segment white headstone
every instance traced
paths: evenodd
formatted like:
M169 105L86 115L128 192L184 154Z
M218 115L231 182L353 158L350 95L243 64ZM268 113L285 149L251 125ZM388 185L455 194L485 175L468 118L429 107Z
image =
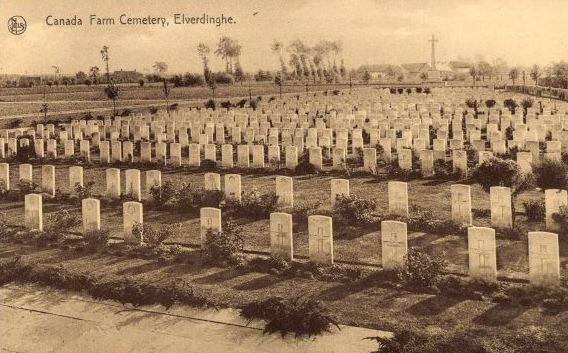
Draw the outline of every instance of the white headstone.
M131 201L123 203L123 227L124 241L127 243L131 243L142 242L144 239L137 240L134 236L132 231L135 224L143 224L143 204L139 202Z
M382 267L386 270L390 270L404 265L404 259L408 249L407 240L407 227L406 223L397 221L381 221L381 237L382 259Z
M529 263L529 277L532 284L554 286L558 285L560 280L560 265L559 250L558 235L554 233L542 232L528 232Z
M328 265L332 265L334 261L333 256L333 239L332 218L330 217L318 215L313 215L308 217L308 228L309 250L309 257L310 261Z
M282 258L288 261L293 261L293 228L292 215L287 213L280 213L276 212L270 214L270 247L272 256Z
M477 278L482 278L488 280L495 280L497 275L496 256L495 230L491 228L481 227L470 227L468 230L468 243L469 265L469 271L471 276Z

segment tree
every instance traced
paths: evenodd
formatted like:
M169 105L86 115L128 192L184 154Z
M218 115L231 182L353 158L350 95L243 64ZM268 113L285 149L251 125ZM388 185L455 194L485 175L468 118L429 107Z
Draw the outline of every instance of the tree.
M476 68L475 67L471 67L469 71L470 76L472 76L473 82L473 86L477 85L476 84L476 81L478 76L478 72Z
M520 104L523 109L524 116L526 117L528 109L530 108L534 105L534 101L532 98L528 97L523 99L522 98L521 104Z
M274 79L275 84L279 86L279 93L281 99L282 97L282 89L283 81L281 75L277 75Z
M485 77L487 77L491 78L493 71L493 67L486 61L483 60L478 62L477 67L478 75L482 77L482 81L485 81Z
M84 83L87 78L88 78L86 74L82 71L78 71L75 76L77 84L78 83Z
M363 74L363 77L362 78L365 83L368 84L371 78L371 75L368 70L365 70Z
M116 100L118 99L119 91L118 87L116 86L112 80L108 82L108 84L104 91L107 96L107 98L112 100L113 102L113 116L116 116Z
M102 59L106 66L106 73L107 83L110 84L111 82L110 78L109 61L109 51L108 53L109 47L104 45L100 52L101 54Z
M163 91L165 99L166 105L166 109L168 116L170 115L169 108L169 101L170 89L168 86L168 82L166 78L164 78L163 81Z
M536 86L538 86L538 80L542 74L539 66L535 64L535 65L532 66L530 72L530 76L533 80L534 81Z
M44 81L43 88L43 102L41 110L40 108L40 113L43 113L44 115L44 121L47 122L48 104L47 105L46 92L46 84Z
M220 37L217 47L215 51L215 55L219 56L223 60L225 60L226 66L225 72L232 74L233 70L232 61L235 56L235 49L236 51L235 41L231 38L227 36Z
M54 70L54 80L58 80L58 75L60 75L60 67L55 65L52 65L52 69Z
M200 42L197 47L197 52L201 59L203 64L203 73L204 79L206 83L209 83L211 79L211 73L208 66L209 59L208 57L210 53L210 49L205 43L201 42Z
M157 74L160 75L164 74L168 69L168 64L165 62L157 62L159 61L155 62L153 66L152 66Z
M489 99L485 101L485 105L488 109L492 109L496 104L496 101L493 99Z
M235 71L234 73L235 81L240 82L244 81L245 77L245 75L240 64L240 62L238 59L235 64Z
M100 71L99 67L95 66L94 66L89 69L89 76L93 84L98 84L99 82L100 75Z
M512 81L513 85L515 85L515 81L518 79L519 75L519 69L517 68L512 68L509 72L509 77Z
M278 55L279 60L280 64L280 70L281 76L280 78L281 80L286 78L288 74L287 69L283 56L283 50L284 46L282 42L278 41L274 41L271 46L271 51L277 55Z

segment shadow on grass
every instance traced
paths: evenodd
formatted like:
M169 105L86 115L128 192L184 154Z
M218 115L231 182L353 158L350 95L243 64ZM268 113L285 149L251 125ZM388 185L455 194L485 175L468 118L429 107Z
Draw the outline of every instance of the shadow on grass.
M234 269L223 269L225 270L218 271L206 276L195 279L193 282L200 284L213 284L222 282L244 275L245 273L241 271Z
M416 316L431 316L438 315L442 313L451 307L456 305L464 301L464 299L455 297L439 296L433 296L413 305L406 310L409 313Z
M234 289L241 290L256 290L272 286L279 282L283 280L281 277L270 275L264 275L264 276L253 279L244 283L239 284L233 287Z
M508 324L527 310L528 308L520 306L516 306L508 304L498 304L486 311L472 320L476 324L487 326L503 326Z
M322 291L319 295L319 299L326 301L336 301L341 300L351 295L376 286L388 287L386 281L391 280L393 275L380 271L372 273L368 276L357 281L340 284Z
M149 262L151 263L147 263L136 266L128 267L117 272L115 273L118 275L128 275L133 276L142 274L148 272L153 271L164 268L166 266L163 264L158 263L160 262Z

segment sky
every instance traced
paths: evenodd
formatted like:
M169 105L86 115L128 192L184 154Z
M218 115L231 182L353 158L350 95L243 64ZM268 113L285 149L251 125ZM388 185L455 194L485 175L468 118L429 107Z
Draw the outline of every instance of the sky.
M242 47L241 63L245 71L279 68L278 58L269 49L274 39L287 43L298 38L311 46L322 40L340 40L343 44L343 57L347 68L355 68L367 64L395 64L430 61L430 37L433 33L438 39L436 55L438 61L454 60L459 57L472 59L481 57L490 62L501 57L511 65L544 65L568 59L568 0L560 0L272 0L81 0L0 0L0 74L28 74L53 73L52 65L59 66L62 74L73 74L95 65L103 67L99 49L104 45L110 46L110 71L122 69L151 73L153 62L164 61L169 65L168 73L201 72L202 68L196 49L198 42L205 42L213 49L221 36L226 35L236 39ZM122 13L132 17L166 17L170 26L89 26L90 15L118 18ZM204 14L232 16L237 23L230 25L175 25L173 17L176 13L197 16ZM19 36L8 32L7 20L15 14L26 18L27 30ZM55 18L81 18L84 26L47 26L46 19L50 14ZM223 62L212 55L212 70L224 70Z

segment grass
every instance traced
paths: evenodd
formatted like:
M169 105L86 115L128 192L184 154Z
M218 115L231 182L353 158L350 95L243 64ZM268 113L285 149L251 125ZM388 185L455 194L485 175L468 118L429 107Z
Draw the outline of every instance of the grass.
M219 268L199 265L195 263L175 263L165 264L153 259L144 259L98 253L93 253L5 244L0 251L1 262L14 257L21 257L21 261L43 269L43 278L51 278L50 282L61 283L60 276L46 276L54 266L64 269L65 278L79 278L82 286L93 287L89 279L97 278L97 283L107 283L105 291L119 298L126 297L134 303L145 303L146 299L123 288L126 282L115 283L117 279L126 278L132 283L153 284L152 289L144 289L151 293L162 293L172 281L189 286L193 297L206 299L211 306L243 308L252 303L261 303L276 297L290 303L300 298L321 302L327 314L339 323L385 330L398 330L405 327L424 332L451 335L461 332L468 332L469 339L482 342L486 345L498 349L489 352L500 352L497 343L523 333L530 327L535 327L551 336L541 346L550 348L549 352L563 352L558 347L568 344L568 338L564 333L568 328L564 312L551 314L543 309L518 303L495 303L485 300L471 300L461 297L412 292L399 288L382 284L382 280L372 273L358 280L346 283L295 277L285 277L263 273L243 271L236 268ZM71 289L75 281L67 281ZM20 273L17 277L25 276Z
M351 262L355 261L374 264L381 264L380 230L378 226L353 226L334 222L334 255L337 260ZM440 256L447 260L449 270L467 274L467 238L462 235L454 234L444 235L419 232L409 232L409 246L420 248L431 254ZM164 225L174 225L176 229L168 241L196 245L200 243L199 214L157 210L145 206L144 223L157 227ZM430 181L417 180L409 182L409 191L410 203L432 211L435 218L448 219L450 215L450 181L431 186ZM517 277L527 276L528 272L527 244L526 235L518 241L499 237L497 244L498 263L500 274ZM329 187L332 176L303 177L294 175L295 202L321 201L323 209L331 210ZM254 220L247 218L238 217L233 220L242 228L246 250L269 252L269 219ZM387 211L387 182L376 182L372 177L361 177L350 180L351 194L362 198L375 200L379 209ZM117 206L105 205L101 207L102 226L108 229L112 237L122 237L122 209L119 203ZM255 187L261 194L274 191L274 176L242 175L242 190L251 190ZM203 186L203 172L174 172L163 171L162 176L162 183L169 181L178 186L183 182L189 182L197 186ZM104 195L105 168L93 166L84 169L84 183L95 182L93 190L94 195ZM297 223L294 228L294 240L295 256L308 256L308 237L306 225ZM10 224L22 224L24 215L22 202L11 202L1 201L0 212L5 212ZM489 196L476 185L472 185L472 198L477 209L489 209ZM55 204L44 199L44 219L50 213L63 209L69 209L72 214L80 216L80 206ZM69 192L67 166L60 165L56 167L56 183L62 187L62 191ZM530 230L543 229L543 222L525 222L525 216L518 214L518 222ZM543 198L542 194L535 191L521 195L517 201L517 210L522 210L522 202L528 199ZM568 246L561 240L560 257L563 262L568 258ZM480 226L488 226L490 221L488 217L474 218L474 224ZM18 180L18 169L12 165L11 172L11 180ZM34 180L41 180L40 169L36 167L33 171ZM142 177L142 190L145 190L144 177ZM566 276L566 269L562 267L562 274ZM73 229L80 232L80 226Z

